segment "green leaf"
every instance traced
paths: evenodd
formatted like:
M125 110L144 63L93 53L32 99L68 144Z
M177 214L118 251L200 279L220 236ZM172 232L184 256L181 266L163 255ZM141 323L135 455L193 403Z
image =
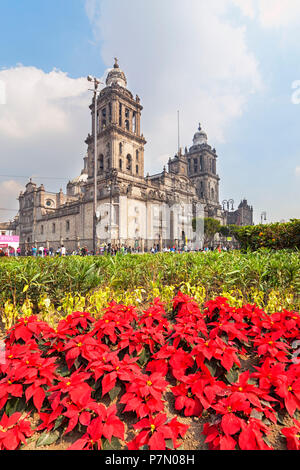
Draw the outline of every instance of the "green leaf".
M108 392L110 393L108 393L111 400L112 401L116 400L115 399L119 394L121 390L121 386L120 385L116 385L113 389Z
M102 446L103 450L120 450L122 446L121 445L119 439L115 438L117 437L112 437L111 441L110 443L108 439L105 439Z
M5 412L8 417L9 417L16 412L21 412L25 410L26 406L25 400L22 398L12 398L6 403Z
M59 436L60 435L58 431L52 432L48 432L46 431L40 436L36 443L36 447L45 446L46 446L50 445L54 443L58 440Z
M253 409L251 412L250 417L257 418L255 419L262 420L263 414L262 412L258 412L257 410Z
M205 366L207 367L210 372L212 376L216 376L215 375L217 369L217 365L210 362L209 364L207 361L204 361Z
M166 448L172 450L174 450L174 445L172 439L166 439L165 442Z
M229 383L233 383L237 381L239 376L239 374L238 370L234 369L230 369L225 375L225 376Z
M144 347L139 355L138 363L141 365L144 365L145 361L146 363L147 357L147 353Z
M65 417L62 415L60 416L56 419L55 425L53 429L54 431L60 427Z

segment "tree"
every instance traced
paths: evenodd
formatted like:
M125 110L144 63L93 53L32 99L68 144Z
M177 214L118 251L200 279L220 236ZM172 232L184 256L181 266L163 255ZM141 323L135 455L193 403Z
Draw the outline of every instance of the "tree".
M221 225L219 221L213 218L207 217L209 218L204 218L204 244L210 244L213 240L215 235L220 232L221 228ZM197 221L195 217L192 221L193 232L194 231L196 230L196 223ZM200 220L203 221L203 219Z

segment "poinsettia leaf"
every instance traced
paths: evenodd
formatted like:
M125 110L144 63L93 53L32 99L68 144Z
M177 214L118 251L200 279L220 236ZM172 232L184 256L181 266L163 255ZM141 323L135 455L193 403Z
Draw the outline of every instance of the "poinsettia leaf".
M278 411L277 416L277 420L281 425L285 425L285 414L279 413Z
M251 417L255 418L259 420L262 420L263 416L263 413L262 412L258 412L256 409L252 409L250 416Z
M263 436L263 440L267 446L268 445L270 447L272 447L272 445L268 439L264 434Z
M233 383L237 382L239 375L239 374L238 370L234 369L230 369L225 375L225 376L229 383Z
M141 351L141 353L139 355L138 363L143 366L145 363L147 359L147 354L145 349L144 347Z
M212 376L215 376L217 368L217 365L211 362L204 361L205 366L207 367Z
M104 440L102 444L102 449L105 450L120 450L122 446L121 445L120 441L116 437L112 437L111 442L107 439Z
M53 429L54 431L60 427L65 417L62 415L60 415L56 420L55 424Z
M60 435L58 431L52 432L45 431L41 436L40 436L36 443L36 447L45 446L51 445L57 441Z
M117 398L117 397L119 394L121 390L121 386L119 385L115 385L115 387L108 392L109 396L112 402L113 401Z
M172 439L166 439L165 441L166 447L167 449L174 450L174 445Z
M26 403L24 399L22 398L12 398L6 403L5 410L6 415L9 417L15 413L16 412L20 412L25 410L26 408Z

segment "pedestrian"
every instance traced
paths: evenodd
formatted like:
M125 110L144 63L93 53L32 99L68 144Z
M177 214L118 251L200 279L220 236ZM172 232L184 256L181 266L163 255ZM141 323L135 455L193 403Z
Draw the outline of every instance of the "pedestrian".
M66 249L62 243L60 251L61 256L65 256L66 254Z

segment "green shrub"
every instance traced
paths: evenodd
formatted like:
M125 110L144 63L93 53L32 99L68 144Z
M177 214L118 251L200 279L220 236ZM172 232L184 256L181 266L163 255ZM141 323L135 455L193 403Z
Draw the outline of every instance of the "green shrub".
M261 248L267 248L275 250L288 249L300 249L300 219L293 219L287 223L277 223L260 225L237 227L232 228L235 238L239 241L242 250L257 250Z

